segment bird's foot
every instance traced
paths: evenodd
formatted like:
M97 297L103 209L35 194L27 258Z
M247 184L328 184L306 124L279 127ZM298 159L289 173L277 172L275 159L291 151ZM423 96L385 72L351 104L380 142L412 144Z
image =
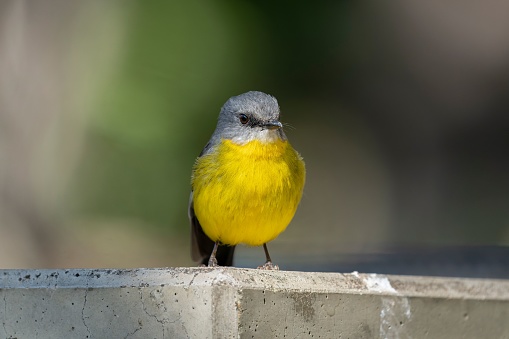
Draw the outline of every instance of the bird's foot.
M262 265L257 267L257 269L266 270L274 270L279 271L279 266L275 264L274 265L271 261L267 261L266 263Z
M208 267L219 267L217 260L214 256L211 256L208 262Z

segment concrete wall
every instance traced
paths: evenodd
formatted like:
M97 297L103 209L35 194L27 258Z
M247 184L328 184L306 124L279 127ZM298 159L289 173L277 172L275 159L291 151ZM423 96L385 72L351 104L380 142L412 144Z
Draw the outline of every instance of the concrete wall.
M0 338L302 338L509 338L509 280L483 280L356 274L277 272L231 268L169 268L165 269L106 270L0 270Z

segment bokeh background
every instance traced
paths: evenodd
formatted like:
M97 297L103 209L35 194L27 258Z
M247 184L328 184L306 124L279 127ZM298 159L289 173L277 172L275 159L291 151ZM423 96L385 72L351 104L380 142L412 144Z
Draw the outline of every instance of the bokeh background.
M362 265L388 257L385 263L400 260L387 254L401 253L405 258L417 254L441 261L473 248L477 258L497 248L496 269L508 272L509 216L509 6L508 2L474 0L458 3L435 1L343 1L306 4L265 1L80 1L48 0L44 2L13 0L0 2L0 268L81 267L143 267L192 266L187 211L191 166L213 131L220 108L229 97L251 90L260 90L278 97L289 138L307 162L307 183L299 211L287 231L269 245L272 256L283 269L322 270L383 270ZM254 267L264 262L262 249L240 247L236 259L237 266Z

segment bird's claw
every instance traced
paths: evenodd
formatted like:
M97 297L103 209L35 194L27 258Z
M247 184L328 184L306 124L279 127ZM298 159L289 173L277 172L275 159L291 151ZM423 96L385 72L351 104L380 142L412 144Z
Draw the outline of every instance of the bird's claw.
M217 260L214 256L211 256L208 262L208 267L217 267L219 266Z
M279 266L275 264L274 265L271 261L267 261L266 263L262 265L257 267L257 269L266 270L272 270L279 271Z

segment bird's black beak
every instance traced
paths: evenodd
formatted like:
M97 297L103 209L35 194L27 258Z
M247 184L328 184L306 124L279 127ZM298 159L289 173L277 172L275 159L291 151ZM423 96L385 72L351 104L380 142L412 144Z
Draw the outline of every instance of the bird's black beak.
M279 129L283 127L283 126L280 121L275 120L277 121L271 121L263 123L261 126L266 129L273 130Z

